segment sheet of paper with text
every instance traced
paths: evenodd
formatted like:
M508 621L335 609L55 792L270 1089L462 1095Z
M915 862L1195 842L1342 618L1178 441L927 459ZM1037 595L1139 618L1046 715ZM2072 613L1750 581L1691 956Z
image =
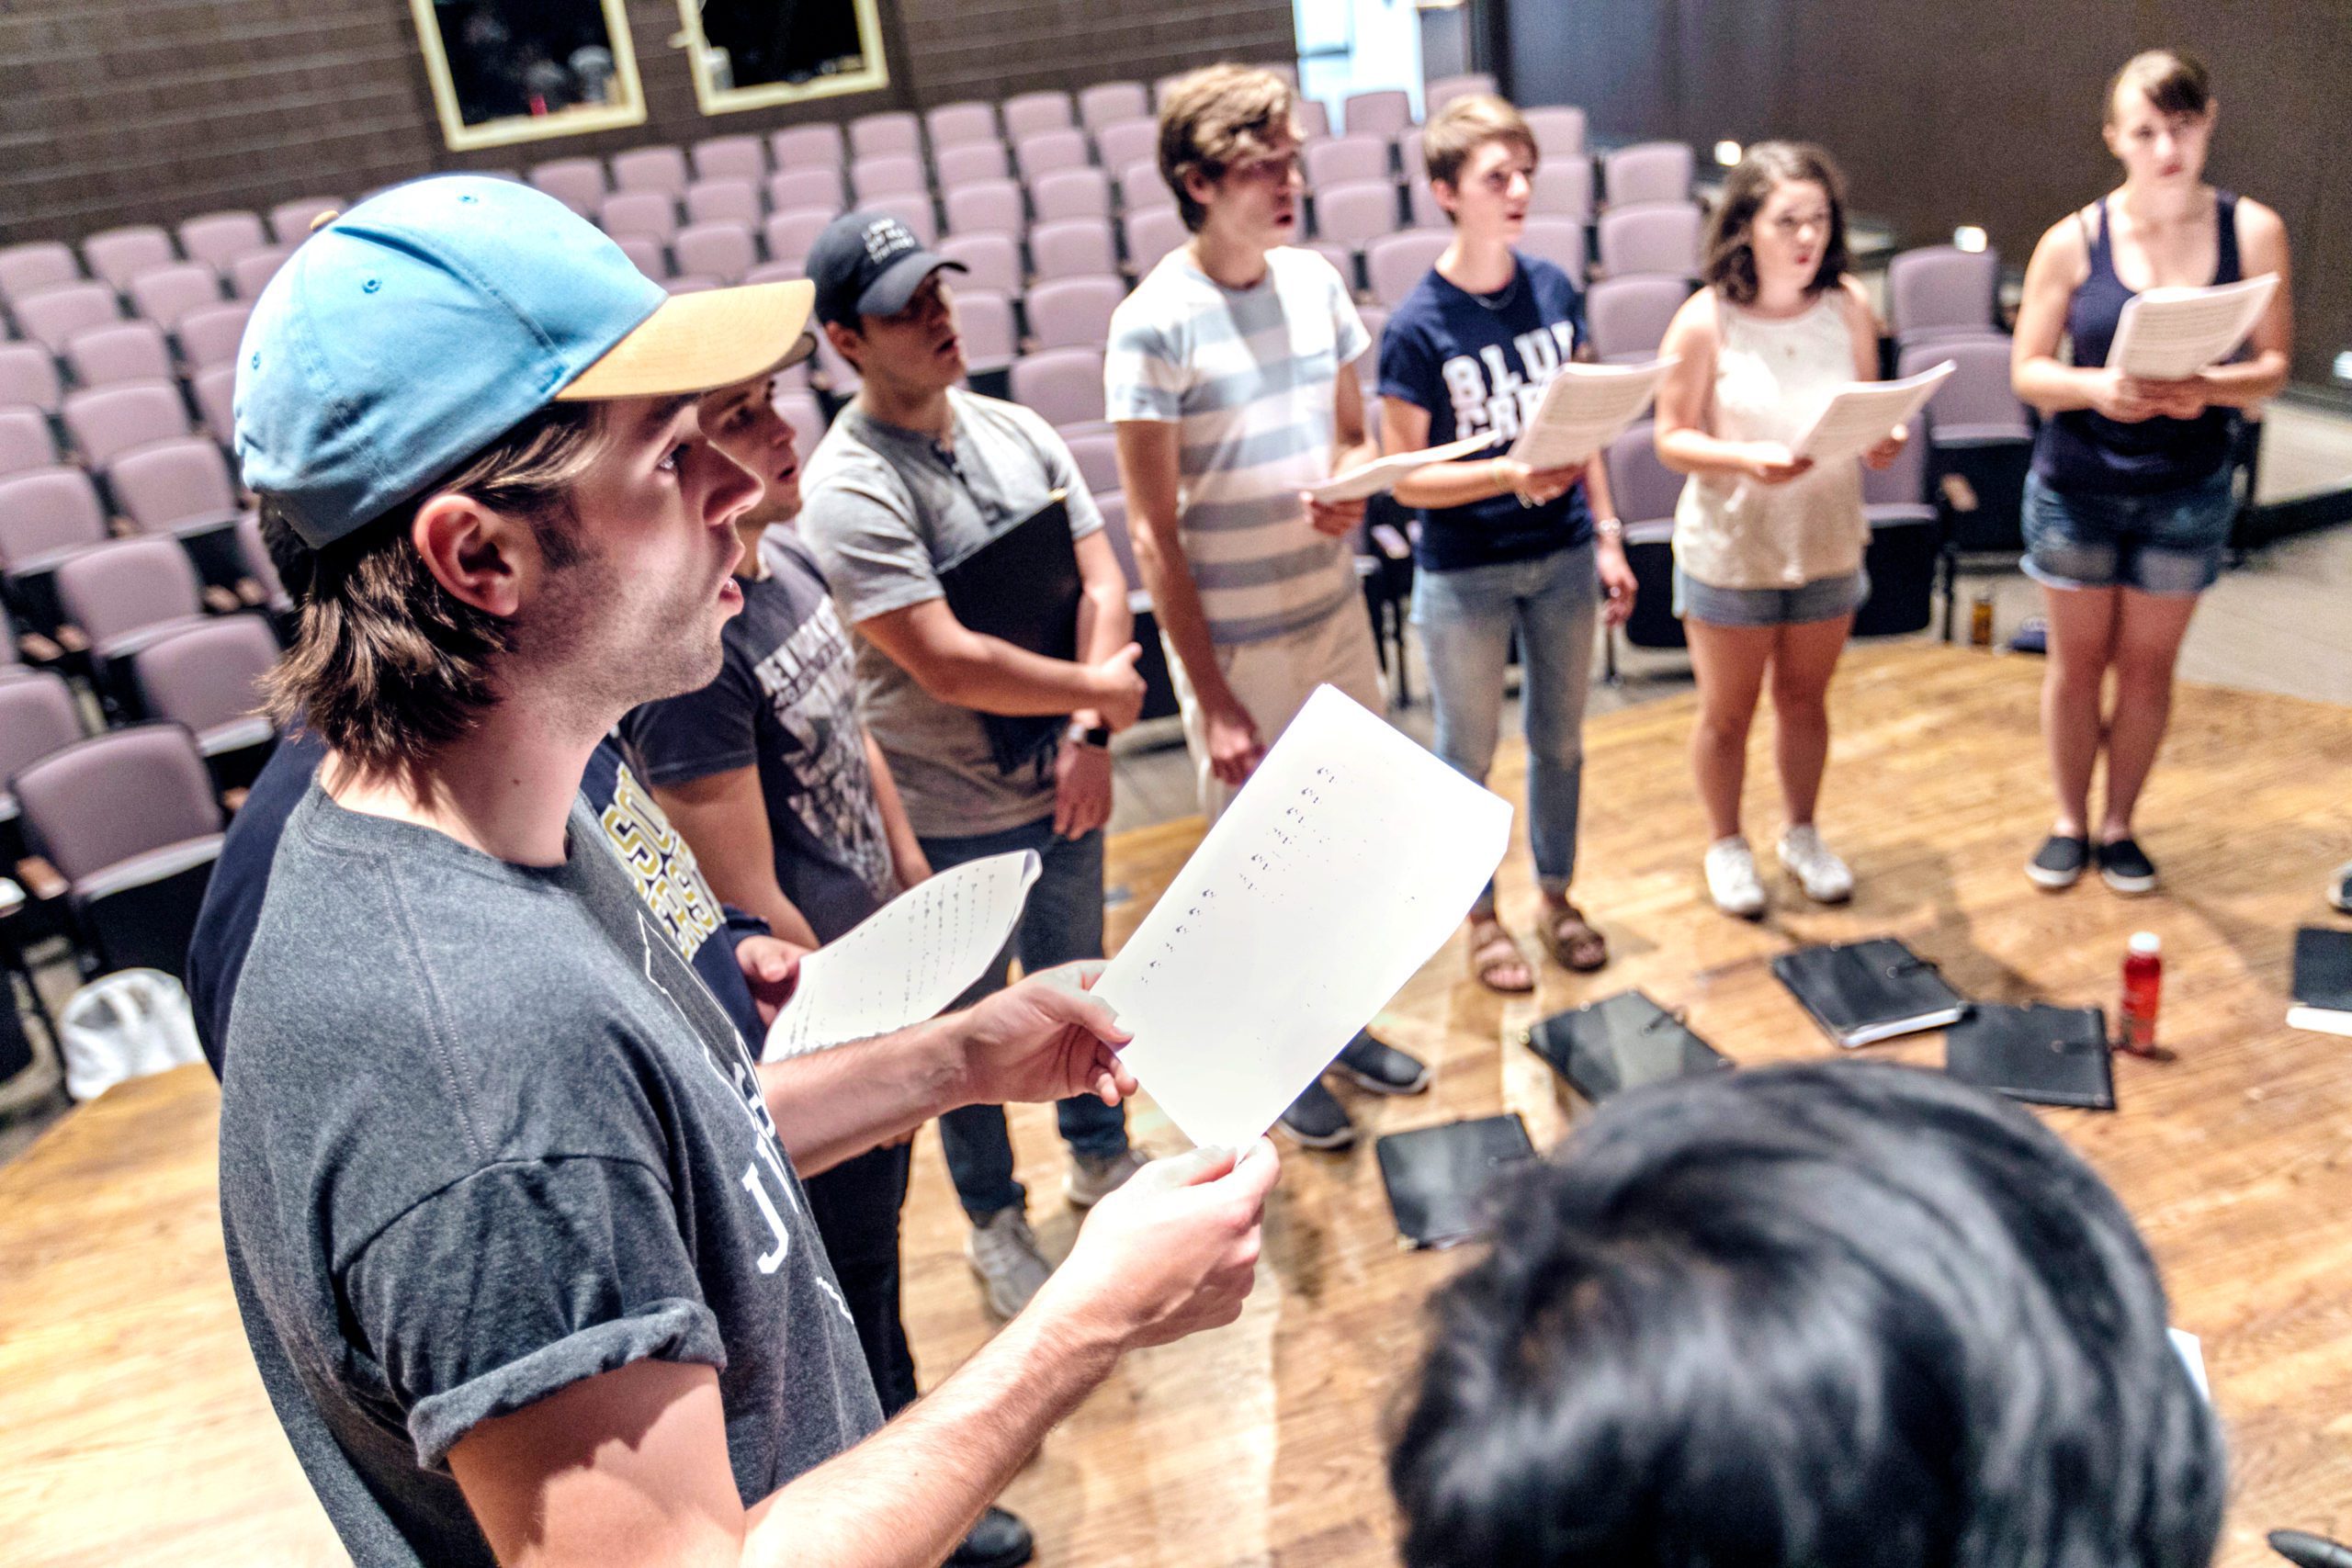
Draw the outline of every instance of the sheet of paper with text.
M797 988L767 1032L761 1060L768 1062L886 1033L935 1017L983 974L1015 926L1041 865L1035 851L1022 851L978 859L940 873L896 898L845 934L802 959Z
M1170 1119L1196 1145L1243 1148L1257 1138L1453 933L1506 851L1511 807L1332 687L1316 691L1094 987L1135 1037L1122 1058Z

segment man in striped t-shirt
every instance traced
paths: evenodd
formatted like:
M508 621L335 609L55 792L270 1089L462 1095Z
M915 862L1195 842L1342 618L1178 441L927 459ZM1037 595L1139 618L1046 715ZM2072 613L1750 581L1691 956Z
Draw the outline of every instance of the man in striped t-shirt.
M1204 813L1214 820L1317 685L1329 682L1376 712L1384 702L1378 660L1354 573L1351 539L1363 519L1363 502L1324 504L1306 498L1306 488L1375 455L1355 364L1371 344L1341 278L1319 254L1289 246L1298 224L1299 137L1291 86L1271 72L1222 64L1191 73L1171 86L1160 110L1159 163L1193 238L1161 260L1113 314L1106 360L1106 404L1116 435L1135 551L1167 645ZM1413 1093L1428 1085L1424 1066L1362 1032L1340 1055L1336 1070L1375 1093ZM1354 1135L1345 1111L1318 1082L1283 1114L1283 1130L1309 1147L1343 1147Z

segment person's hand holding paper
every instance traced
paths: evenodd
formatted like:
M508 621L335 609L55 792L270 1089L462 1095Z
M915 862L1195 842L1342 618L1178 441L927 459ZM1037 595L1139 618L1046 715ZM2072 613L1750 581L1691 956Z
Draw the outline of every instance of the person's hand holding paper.
M1087 961L1050 969L982 999L967 1012L963 1031L965 1082L956 1088L955 1100L972 1104L1040 1103L1090 1094L1114 1107L1136 1089L1137 1083L1115 1053L1130 1037L1110 1008L1091 993L1104 966L1100 961Z
M1505 852L1512 811L1506 801L1458 774L1392 727L1328 686L1316 692L1094 987L1135 1037L1121 1058L1180 1129L1197 1145L1241 1147L1252 1143L1452 933Z

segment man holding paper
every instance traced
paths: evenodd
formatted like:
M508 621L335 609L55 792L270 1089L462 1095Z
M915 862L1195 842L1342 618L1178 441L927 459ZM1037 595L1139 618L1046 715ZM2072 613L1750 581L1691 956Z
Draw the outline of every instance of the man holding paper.
M851 648L815 560L788 526L800 511L799 460L792 427L775 412L765 375L705 395L697 414L706 436L763 483L763 495L735 520L745 550L734 570L744 606L723 628L720 673L702 689L640 705L624 719L621 731L658 806L640 830L682 836L685 866L707 876L717 897L803 949L838 940L902 889L931 874L879 750L857 716ZM900 1213L907 1190L911 1145L894 1141L805 1179L807 1199L853 1320L886 1418L912 1404L919 1390L900 1314ZM1033 1549L1025 1525L994 1507L950 1560L951 1568L1022 1562ZM754 1018L748 1037L760 1052L765 1037Z
M2174 664L2200 593L2217 580L2237 506L2232 460L2240 410L2260 404L2286 384L2291 340L2287 233L2274 210L2202 182L2216 112L2204 66L2182 51L2156 49L2132 59L2109 85L2103 136L2125 172L2122 186L2048 230L2030 262L2013 345L2013 389L2044 413L2022 502L2027 572L2044 587L2050 640L2041 715L2056 799L2052 829L2026 869L2033 884L2052 892L2071 886L2093 863L2111 891L2136 896L2156 887L2157 867L2134 837L2133 815L2168 723ZM2161 381L2133 371L2129 321L2155 322L2171 306L2202 318L2226 323ZM2267 276L2272 289L2240 361L2222 364L2241 345L2243 315L2211 307ZM2107 763L2105 803L2095 823L2088 796L2102 750ZM2102 711L2109 671L2116 677L2112 710ZM2059 360L2062 336L2072 340L2072 364Z
M1363 522L1364 500L1317 501L1308 488L1375 455L1356 366L1371 341L1335 269L1316 253L1294 247L1302 185L1294 89L1272 72L1216 64L1171 84L1160 110L1159 166L1193 238L1161 260L1114 312L1106 357L1106 409L1114 423L1136 559L1164 635L1204 814L1214 821L1317 686L1327 682L1374 712L1385 708L1379 665L1348 541ZM1336 1069L1374 1093L1419 1093L1429 1082L1423 1065L1362 1032L1340 1054ZM1284 1132L1308 1147L1341 1148L1354 1137L1346 1111L1317 1080L1282 1117Z
M1396 484L1396 500L1420 510L1413 614L1430 662L1437 753L1464 776L1484 784L1493 758L1514 631L1520 643L1528 760L1528 826L1543 907L1536 932L1544 951L1565 968L1589 972L1607 961L1607 942L1569 898L1579 816L1582 728L1598 616L1618 626L1631 613L1635 588L1600 456L1572 467L1539 471L1506 454L1430 463ZM1379 376L1385 446L1404 452L1482 433L1502 441L1518 438L1548 384L1581 348L1582 307L1576 287L1558 266L1511 249L1523 230L1538 154L1532 133L1513 106L1494 96L1458 97L1424 127L1422 148L1432 191L1456 228L1453 243L1392 315L1381 343ZM1498 917L1490 881L1469 914L1469 967L1480 983L1499 993L1532 992L1535 975Z
M733 518L760 488L699 432L696 395L769 372L801 336L808 288L792 282L669 299L608 239L540 193L500 180L441 175L379 195L315 233L259 300L241 350L236 448L277 555L305 557L306 613L271 700L280 719L303 714L329 754L284 825L229 1016L220 1114L220 1196L228 1269L257 1366L292 1448L348 1552L361 1564L719 1561L857 1564L943 1560L1047 1430L1130 1349L1234 1318L1250 1284L1272 1151L1193 1155L1129 1185L1085 1229L1051 1296L887 1429L797 1180L967 1100L1121 1095L1134 1084L1113 1050L1126 1038L1078 971L1037 978L950 1020L760 1068L577 794L600 737L633 705L705 682L720 666L720 627L738 605Z
M966 367L944 259L922 248L897 220L850 213L828 227L809 252L817 314L837 350L860 370L863 387L808 459L803 531L856 638L860 700L928 863L938 870L1015 850L1035 850L1042 868L1012 944L980 989L1002 986L1014 948L1027 972L1102 955L1103 827L1111 812L1110 731L1134 722L1143 699L1125 577L1067 444L1032 410L964 390ZM967 1251L994 1312L1009 1318L1033 1297L1049 1270L1030 1227L1002 1111L977 1105L942 1119L944 1151L970 1224ZM1069 537L1061 558L1076 605L1057 626L1077 658L1054 658L968 626L950 602L955 570L1057 505L1066 509ZM1124 1114L1085 1096L1059 1107L1058 1124L1072 1158L1064 1193L1081 1208L1113 1190L1141 1163L1128 1144ZM991 590L997 600L1048 591L1026 579ZM1018 755L999 745L1010 732L1025 738Z

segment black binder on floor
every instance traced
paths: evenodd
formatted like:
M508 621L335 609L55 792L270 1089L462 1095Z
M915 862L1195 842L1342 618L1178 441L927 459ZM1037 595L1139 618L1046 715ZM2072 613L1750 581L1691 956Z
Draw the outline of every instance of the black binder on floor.
M1491 1229L1494 1217L1487 1203L1500 1171L1535 1157L1532 1143L1519 1114L1509 1113L1384 1135L1376 1141L1375 1151L1385 1189L1402 1239L1416 1248L1442 1247L1477 1237Z
M1857 943L1810 947L1772 960L1771 971L1835 1041L1849 1048L1948 1025L1964 1016L1969 1004L1945 982L1933 965L1895 939L1874 939Z
M2352 930L2305 927L2298 929L2294 951L2292 989L2295 1005L2289 1011L2287 1021L2292 1027L2352 1037Z
M2115 1110L2110 1049L2104 1011L2097 1007L2067 1009L2037 1003L2022 1007L1978 1006L1948 1031L1946 1070L1951 1077L2031 1103L2109 1111Z
M1637 989L1619 993L1575 1010L1544 1019L1529 1030L1525 1042L1588 1100L1596 1104L1620 1091L1669 1079L1731 1068L1732 1062L1645 993Z
M1036 512L940 570L938 576L947 605L964 627L1043 656L1069 661L1077 659L1077 617L1082 592L1065 493L1057 490ZM1049 760L1067 725L1067 716L979 715L999 772L1011 774Z

